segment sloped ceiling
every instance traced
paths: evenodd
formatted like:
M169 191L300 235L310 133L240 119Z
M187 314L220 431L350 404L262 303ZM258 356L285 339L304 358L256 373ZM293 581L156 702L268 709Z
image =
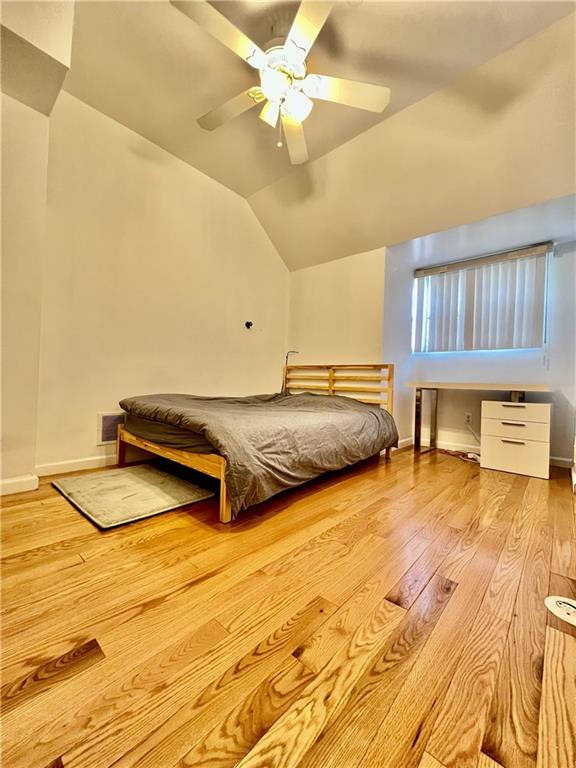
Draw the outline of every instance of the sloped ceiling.
M76 2L71 72L65 81L65 90L246 197L293 172L285 149L277 150L275 131L258 119L257 109L248 112L213 132L204 131L195 123L198 117L256 82L253 70L165 0L154 2L89 2ZM539 31L570 10L572 4L555 2L367 2L347 0L336 5L309 58L309 71L386 84L392 88L392 102L382 116L339 105L317 102L305 125L311 160L320 158L510 47ZM218 9L263 47L273 38L286 35L297 9L298 2L241 1L214 2Z
M575 17L573 13L478 68L454 84L401 111L332 152L298 169L250 197L248 201L288 266L292 270L397 243L542 202L576 192L576 94Z

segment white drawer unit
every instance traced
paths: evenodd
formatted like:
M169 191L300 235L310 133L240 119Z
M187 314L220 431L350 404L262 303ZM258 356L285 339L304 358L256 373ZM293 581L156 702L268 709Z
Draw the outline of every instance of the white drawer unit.
M550 440L550 404L532 403L518 403L499 401L482 401L481 439L481 467L548 479L549 475Z
M517 420L529 422L550 423L550 404L538 403L519 403L503 401L482 401L482 418L491 418L505 420Z
M540 422L534 422L506 419L500 419L482 418L481 425L481 434L486 435L505 438L510 438L518 440L527 440L549 443L549 432L550 428L548 423Z

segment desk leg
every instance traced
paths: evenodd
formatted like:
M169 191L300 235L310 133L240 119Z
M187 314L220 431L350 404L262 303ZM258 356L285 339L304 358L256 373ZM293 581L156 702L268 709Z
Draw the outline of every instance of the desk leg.
M438 390L434 389L430 391L431 401L430 424L430 449L436 449L437 445L437 422Z
M422 403L423 392L422 388L415 388L415 409L414 432L414 450L418 452L422 452L421 439L422 415ZM430 442L428 451L437 448L437 419L438 389L429 389L431 401L430 426Z
M416 388L415 393L415 410L414 433L414 450L419 452L421 449L421 431L422 409L422 388Z

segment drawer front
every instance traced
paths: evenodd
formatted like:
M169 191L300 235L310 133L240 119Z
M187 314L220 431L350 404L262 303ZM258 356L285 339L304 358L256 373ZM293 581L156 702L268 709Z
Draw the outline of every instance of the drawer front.
M482 418L481 425L481 434L523 440L530 440L542 442L549 442L550 428L548 423L524 421L513 419L504 419Z
M550 423L550 404L530 403L516 403L500 401L482 401L482 418L493 418L503 420L514 420L546 423Z
M549 444L544 442L528 441L522 441L515 438L505 438L487 435L482 435L481 442L481 467L548 479L549 475Z

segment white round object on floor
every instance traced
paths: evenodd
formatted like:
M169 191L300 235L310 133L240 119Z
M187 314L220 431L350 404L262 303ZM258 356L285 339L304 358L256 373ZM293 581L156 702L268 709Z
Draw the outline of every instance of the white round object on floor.
M559 596L548 596L544 602L549 611L557 617L573 626L576 626L576 600L567 597Z

